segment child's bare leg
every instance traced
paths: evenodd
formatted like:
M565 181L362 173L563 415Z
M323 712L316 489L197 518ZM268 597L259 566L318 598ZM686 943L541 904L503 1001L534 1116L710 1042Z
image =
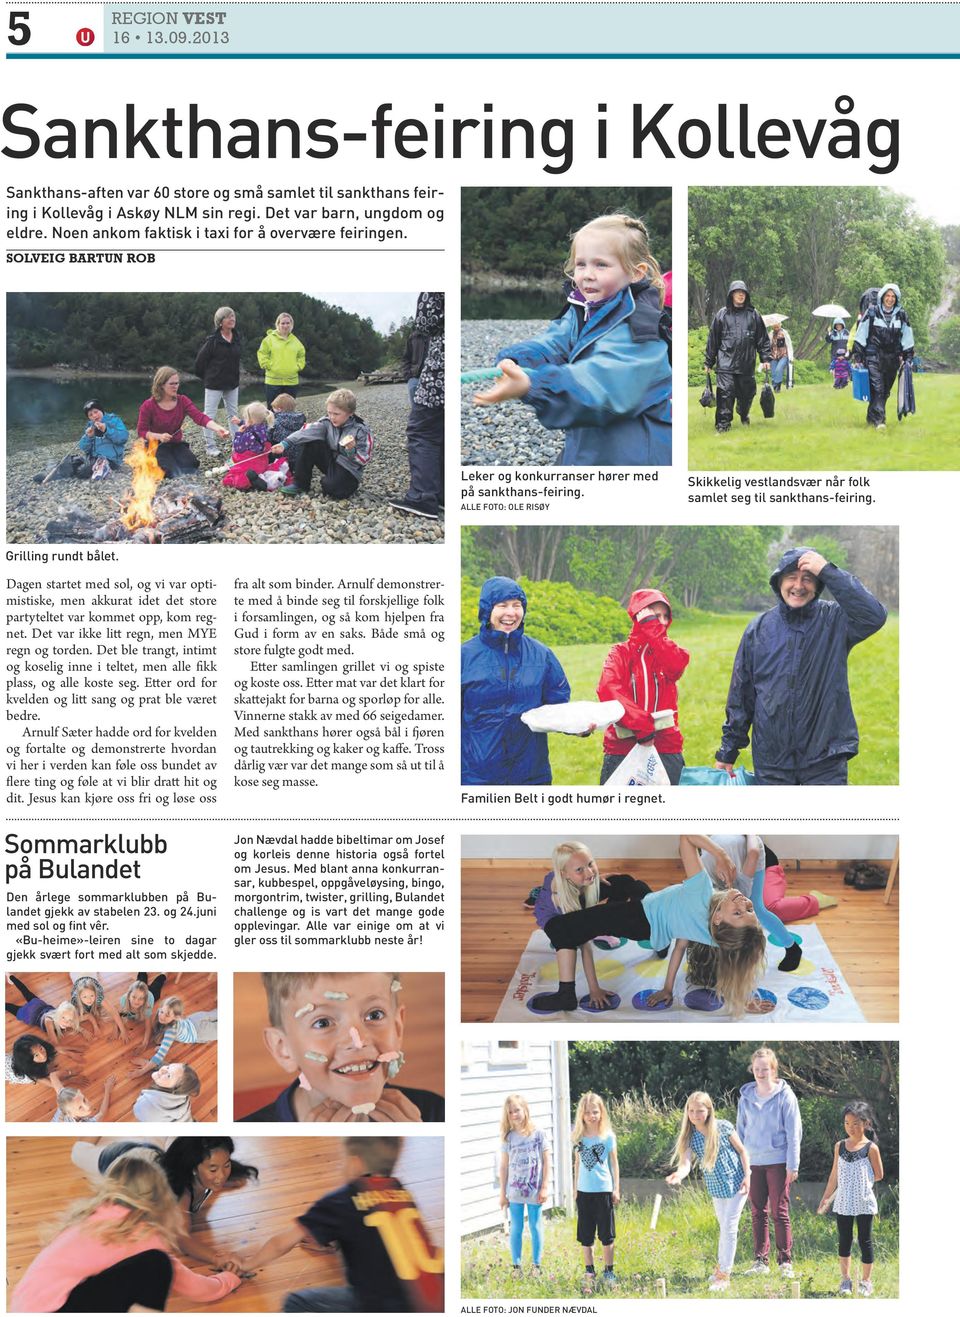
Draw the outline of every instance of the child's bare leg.
M861 1263L861 1274L862 1280L866 1282L870 1280L873 1268L873 1263Z
M850 1278L851 1262L850 1256L844 1257L840 1255L839 1260L841 1279L846 1280Z
M615 1246L612 1243L608 1245L603 1245L603 1258L605 1268L612 1269L614 1262L614 1250Z
M594 1264L594 1252L592 1247L584 1247L582 1248L583 1260L585 1268L591 1268Z
M565 949L557 950L558 975L560 982L575 980L576 970L576 961L577 953L576 949Z

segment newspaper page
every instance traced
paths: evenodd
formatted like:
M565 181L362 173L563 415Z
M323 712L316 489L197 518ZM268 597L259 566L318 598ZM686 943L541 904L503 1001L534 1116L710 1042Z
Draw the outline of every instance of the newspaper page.
M952 3L13 3L3 15L4 387L4 861L6 1301L8 1311L628 1313L638 1301L876 1298L934 1303L935 1119L950 1006L949 769L957 741L952 544L960 463L960 217L955 138L960 6ZM929 875L900 939L901 832L909 881ZM914 1060L900 1125L900 1033ZM941 945L921 926L939 911Z

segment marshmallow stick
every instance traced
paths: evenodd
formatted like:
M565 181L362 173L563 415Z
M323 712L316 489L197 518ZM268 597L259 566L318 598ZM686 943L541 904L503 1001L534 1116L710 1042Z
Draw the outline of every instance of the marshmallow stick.
M791 1298L796 1299L801 1299L801 1281L793 1281L791 1284Z
M662 1299L666 1299L666 1278L657 1278L655 1282L656 1292L656 1297Z
M655 1198L649 1227L651 1231L656 1230L658 1218L662 1203L662 1195L658 1193Z

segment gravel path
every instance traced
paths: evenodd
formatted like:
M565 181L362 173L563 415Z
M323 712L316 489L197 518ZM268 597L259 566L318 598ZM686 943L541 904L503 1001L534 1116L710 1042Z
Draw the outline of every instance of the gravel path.
M539 422L532 408L516 400L490 407L480 407L473 403L473 394L489 386L482 383L461 385L462 465L546 466L555 465L565 445L563 431L547 430ZM491 366L497 353L509 344L538 335L547 327L549 321L511 320L461 321L461 370L468 371Z
M202 433L188 421L184 434L200 461L200 472L175 484L216 489L224 498L225 520L220 529L224 540L233 543L274 544L297 543L435 543L444 540L443 523L397 512L389 507L386 499L404 494L407 484L406 423L409 407L406 384L373 386L358 390L358 410L376 437L374 454L356 495L345 501L329 501L319 491L319 472L314 472L311 497L290 500L278 494L237 491L222 485L220 476L204 478L205 471L229 461L229 444L220 440L220 454L207 456ZM44 542L44 529L60 508L76 507L106 522L129 485L122 473L100 482L58 480L42 486L33 483L32 476L73 450L73 440L18 454L7 462L7 538L10 543L31 544ZM321 395L304 395L297 400L310 421L325 413Z

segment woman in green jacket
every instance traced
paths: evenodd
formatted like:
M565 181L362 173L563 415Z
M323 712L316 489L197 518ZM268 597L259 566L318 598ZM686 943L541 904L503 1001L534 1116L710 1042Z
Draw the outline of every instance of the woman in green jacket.
M284 392L296 398L299 385L299 376L305 365L305 347L293 332L294 320L290 313L284 312L277 316L274 328L265 334L258 351L258 362L265 372L265 400L268 408L272 406L274 398Z

